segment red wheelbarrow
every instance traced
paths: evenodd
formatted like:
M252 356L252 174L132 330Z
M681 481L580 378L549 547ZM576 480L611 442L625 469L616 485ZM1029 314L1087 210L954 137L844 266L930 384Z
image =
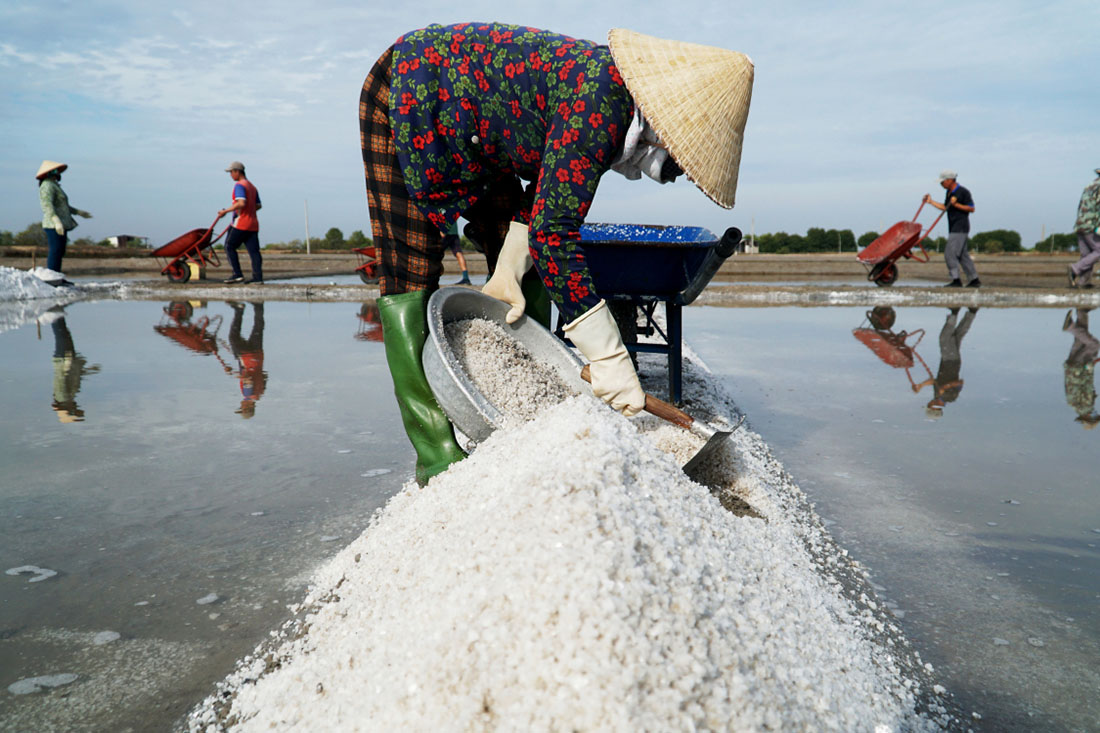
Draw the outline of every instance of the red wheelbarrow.
M201 267L209 263L216 267L221 265L213 246L228 231L228 225L217 237L211 238L214 226L217 222L216 218L208 229L194 229L152 251L151 256L156 257L165 264L160 273L167 276L170 281L184 283L190 279L191 273L189 263L193 262Z
M871 327L861 326L853 330L853 336L871 350L884 363L894 368L904 369L914 392L920 391L912 376L911 371L918 362L932 379L932 372L916 350L924 335L924 328L911 332L903 331L895 333L892 329L896 318L894 310L888 306L879 306L867 313L866 318Z
M376 247L372 246L356 248L352 249L358 256L360 264L354 269L359 275L362 281L367 284L374 284L379 282L380 259L379 259Z
M867 278L879 286L891 286L898 278L898 269L896 263L902 257L920 262L929 262L929 254L923 245L923 241L943 216L943 211L922 234L922 225L915 221L926 203L923 200L912 220L897 222L857 254L857 258L868 268ZM919 247L920 255L912 251L914 247Z

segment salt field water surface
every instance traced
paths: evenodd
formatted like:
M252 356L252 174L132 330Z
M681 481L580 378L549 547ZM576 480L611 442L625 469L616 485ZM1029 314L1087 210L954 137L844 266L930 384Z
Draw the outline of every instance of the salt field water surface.
M361 534L372 514L411 474L412 456L399 425L372 304L350 304L96 301L71 304L0 332L0 413L11 417L0 424L0 683L0 728L22 730L167 729L199 701L305 597L307 580L324 560L360 565L356 553L389 535ZM853 332L868 328L865 308L685 309L685 335L812 499L842 545L868 566L881 598L964 711L982 715L966 722L977 730L1090 730L1097 718L1099 523L1095 491L1100 431L1084 431L1066 397L1064 363L1074 341L1059 310L986 308L971 316L956 363L943 357L938 338L950 312L942 308L899 308L883 334L924 331L910 375L919 387ZM885 667L861 672L879 697L853 698L832 713L841 722L868 703L880 720L903 720L904 679ZM450 502L456 529L489 544L526 539L478 531L480 496L460 494L487 466L472 461L437 500ZM676 527L646 518L627 503L605 509L620 528ZM633 443L610 425L593 429L613 441L577 444L610 461L609 445ZM762 524L735 517L722 536L735 548ZM937 419L926 410L938 377L947 399ZM513 508L521 517L538 495L516 491ZM561 548L595 559L578 535ZM262 312L262 361L256 363L256 316ZM560 414L542 435L560 434L568 420ZM701 517L713 510L699 505L687 513ZM517 486L543 485L516 474ZM393 514L415 507L409 495Z
M389 376L369 304L264 304L262 338L254 328L257 309L252 303L78 302L0 334L0 580L0 729L17 731L166 730L249 650L287 615L286 606L301 599L310 572L361 532L371 514L412 472L412 458L398 424ZM234 315L241 310L240 337L254 369L244 368L234 353Z
M943 676L944 684L982 716L981 730L1097 730L1100 707L1100 429L1089 430L1069 401L1066 363L1074 344L1078 312L1052 309L982 309L974 313L937 308L899 308L879 314L893 323L884 331L903 336L915 357L909 373L883 359L899 357L895 349L873 350L858 337L886 324L867 308L691 308L684 311L685 334L697 352L721 376L739 406L814 502L839 542L870 567L873 580L912 640ZM936 384L912 387L937 378L948 387L942 410L927 410ZM961 337L957 362L952 358L951 337ZM1100 334L1100 310L1097 315L1091 334Z

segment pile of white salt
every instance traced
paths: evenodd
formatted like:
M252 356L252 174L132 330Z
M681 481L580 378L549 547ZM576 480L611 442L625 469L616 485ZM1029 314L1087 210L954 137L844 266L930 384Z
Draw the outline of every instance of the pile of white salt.
M553 370L538 361L525 346L511 336L498 324L487 319L476 318L451 322L444 326L446 338L460 365L483 396L503 413L509 425L522 423L530 420L547 407L558 404L575 393Z
M216 717L211 705L191 715L191 730L219 729L224 723L235 730L691 730L932 730L937 726L914 711L913 683L901 676L891 656L867 637L871 620L854 609L816 569L803 540L784 523L731 515L704 488L687 480L674 461L642 438L630 423L590 399L573 398L518 428L498 431L474 453L420 490L411 483L373 519L371 526L318 574L303 632L274 649L274 666L260 657L249 660L223 685L233 702L227 716Z

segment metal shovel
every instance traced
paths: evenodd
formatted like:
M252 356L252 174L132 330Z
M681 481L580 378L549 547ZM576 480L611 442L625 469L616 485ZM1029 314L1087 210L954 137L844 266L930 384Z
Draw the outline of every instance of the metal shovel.
M705 467L712 456L744 421L744 415L734 427L727 431L720 431L709 425L695 420L691 415L666 402L647 393L644 410L679 427L688 430L705 439L705 445L681 468L690 479L697 480L697 474ZM584 381L591 383L590 368L586 364L581 371L581 376Z

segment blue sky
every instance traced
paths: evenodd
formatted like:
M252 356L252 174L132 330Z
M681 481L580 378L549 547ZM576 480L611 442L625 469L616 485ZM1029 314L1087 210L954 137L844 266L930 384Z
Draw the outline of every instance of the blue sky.
M95 214L74 233L98 238L121 233L149 236L155 245L208 223L230 197L229 160L243 160L263 199L261 242L303 238L305 201L313 237L332 227L369 232L357 128L358 89L375 58L402 32L432 23L487 20L521 23L601 41L611 26L742 51L755 61L756 73L735 209L722 210L686 181L668 186L605 175L588 221L702 225L713 229L803 232L810 226L878 230L913 215L925 191L938 195L937 173L953 167L976 200L973 230L1016 228L1028 247L1045 231L1070 231L1081 191L1100 164L1100 3L1089 1L929 3L776 1L751 5L730 0L614 3L571 0L540 2L347 2L181 3L6 0L0 7L0 229L19 230L40 218L33 175L44 157L69 163L63 185L73 204Z

